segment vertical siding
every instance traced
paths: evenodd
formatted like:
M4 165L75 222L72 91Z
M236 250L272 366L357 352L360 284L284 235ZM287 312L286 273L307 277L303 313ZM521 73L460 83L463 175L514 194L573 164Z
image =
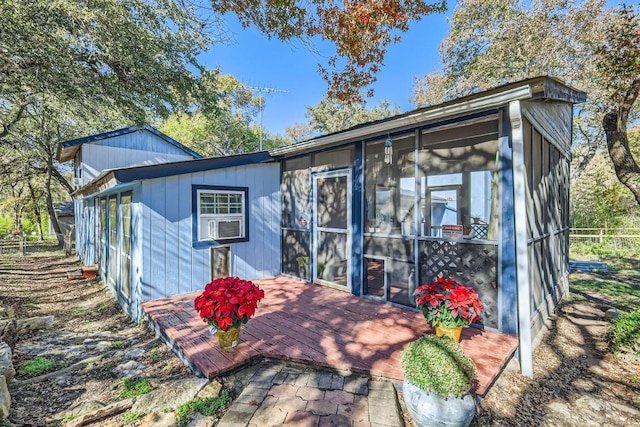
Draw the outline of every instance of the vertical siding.
M140 320L140 312L139 305L142 292L143 268L144 264L143 253L144 232L143 225L144 212L141 194L141 190L133 191L132 197L131 214L131 224L132 228L131 233L131 294L132 318L136 321Z
M86 202L87 206L84 210L84 214L82 218L83 223L82 226L82 239L86 244L83 256L81 256L82 263L85 265L89 265L93 264L95 249L95 232L94 234L95 215L94 202L92 198L83 199L83 203Z
M179 221L178 224L178 242L190 241L192 237L192 231L191 222L180 219L191 218L191 176L182 174L179 178L179 193L174 199L178 206ZM191 282L193 258L193 252L191 247L186 245L177 244L179 257L177 267L179 272L177 293L185 293L195 290Z
M93 199L90 198L86 199L74 199L75 245L77 254L83 265L90 265L94 264L95 242L93 231L95 216L93 203ZM85 200L87 203L86 209L84 205Z
M84 144L81 149L82 184L86 184L97 176L104 170L139 165L147 165L193 159L193 157L171 144L148 131L140 131Z
M191 236L187 242L180 241L180 245L186 249L189 245L192 255L191 274L188 285L192 290L201 289L205 283L209 282L209 274L210 268L209 264L210 260L209 254L210 248L192 248L192 240ZM208 172L195 173L191 175L191 181L187 190L191 191L191 185L196 184L219 185L238 185L233 183L229 183L225 178L225 169ZM189 215L186 220L191 221L191 196L190 194ZM192 226L189 222L189 229L192 230Z
M142 267L140 289L139 294L140 298L140 302L147 301L152 299L151 282L151 232L150 228L151 224L151 190L147 184L143 182L141 190L141 207L142 213L140 231L142 259Z
M522 103L522 108L523 116L533 124L544 136L548 140L564 153L567 154L571 152L572 130L572 111L573 107L571 104L562 102L553 102L548 101L530 101Z
M277 163L235 167L144 181L141 195L142 223L142 287L139 293L141 301L149 300L200 289L210 280L210 247L193 248L192 227L192 185L212 185L248 187L249 231L249 242L231 243L232 261L232 274L248 279L256 279L278 275L280 270L280 245L279 226L280 222L279 167Z
M180 293L179 278L179 253L180 245L174 243L179 241L180 230L179 229L180 212L178 200L180 200L180 177L168 177L165 182L166 193L165 204L165 237L166 269L165 279L166 283L164 292L168 295L176 294Z
M528 190L526 203L529 214L528 231L528 251L531 285L531 323L532 335L537 338L545 320L555 309L556 305L566 292L566 274L562 273L567 263L568 246L564 237L568 230L568 224L557 219L568 215L568 206L559 202L568 199L568 174L559 165L569 161L571 141L571 105L563 103L541 102L523 103L523 125L525 129L525 144L531 147L525 152L528 177Z
M75 232L76 246L76 252L79 257L83 262L86 258L86 248L88 243L83 229L86 227L86 220L84 217L83 207L83 203L82 199L74 199L73 203L74 203ZM64 230L61 231L64 233Z
M166 212L166 198L174 197L166 191L166 179L160 179L158 185L149 185L151 196L149 207L150 213L149 235L150 245L150 277L151 299L157 299L168 295L166 291L167 284L166 279L166 275L167 269L171 267L170 261L167 257L166 236L167 229Z

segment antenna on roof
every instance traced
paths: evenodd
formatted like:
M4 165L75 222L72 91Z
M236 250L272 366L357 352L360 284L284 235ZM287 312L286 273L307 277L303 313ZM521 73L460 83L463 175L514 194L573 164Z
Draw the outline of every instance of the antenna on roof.
M288 93L288 91L269 87L259 87L249 86L243 85L247 89L259 93L260 98L259 99L259 118L260 122L259 133L259 150L262 151L263 147L263 133L262 129L263 121L263 98L262 94L265 93L267 94L272 93Z

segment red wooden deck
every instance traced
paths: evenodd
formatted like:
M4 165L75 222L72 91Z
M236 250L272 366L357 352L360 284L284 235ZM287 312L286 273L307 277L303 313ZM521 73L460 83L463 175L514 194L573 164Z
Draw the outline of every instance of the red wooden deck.
M211 378L243 365L256 357L275 358L313 364L398 380L403 379L400 361L401 353L407 344L432 330L421 314L351 295L345 292L308 283L288 277L279 277L257 282L265 292L265 297L261 302L255 316L242 329L238 346L231 350L223 350L218 346L216 337L211 335L193 307L193 301L198 292L143 303L142 308L161 335L194 369ZM466 354L473 359L477 368L477 382L473 393L484 395L517 347L517 337L465 327L461 344Z

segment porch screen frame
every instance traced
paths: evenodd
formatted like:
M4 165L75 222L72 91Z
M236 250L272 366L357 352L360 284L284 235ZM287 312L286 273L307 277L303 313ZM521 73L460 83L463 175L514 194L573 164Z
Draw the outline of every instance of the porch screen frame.
M353 292L352 274L353 266L351 256L353 225L352 219L353 193L353 171L351 167L347 167L328 171L316 172L311 173L312 193L311 205L312 209L312 232L311 267L311 276L312 282L324 285L338 289ZM320 227L317 220L318 184L318 179L336 178L345 176L347 180L346 189L346 212L347 216L346 221L346 240L345 257L347 265L346 282L344 286L337 283L318 278L317 264L319 235L320 232L342 234L342 229L338 229L329 227Z

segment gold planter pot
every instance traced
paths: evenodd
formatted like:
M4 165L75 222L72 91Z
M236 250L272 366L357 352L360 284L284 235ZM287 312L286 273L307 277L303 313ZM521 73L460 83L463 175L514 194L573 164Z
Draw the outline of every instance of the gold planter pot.
M234 347L238 344L239 340L240 331L240 327L229 327L226 331L218 330L216 332L219 344L222 348L229 349Z
M446 336L450 338L455 342L460 343L461 337L462 327L447 327L442 325L438 323L435 327L436 335L438 337L442 336Z

